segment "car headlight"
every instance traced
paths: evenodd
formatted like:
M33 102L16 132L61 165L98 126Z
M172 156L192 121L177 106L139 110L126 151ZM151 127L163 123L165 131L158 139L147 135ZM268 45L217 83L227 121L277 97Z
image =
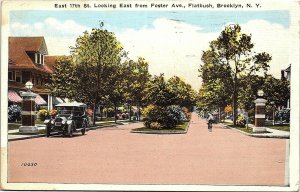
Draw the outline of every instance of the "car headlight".
M62 121L62 124L66 124L68 122L66 121Z
M51 120L51 124L54 124L56 122L53 120Z

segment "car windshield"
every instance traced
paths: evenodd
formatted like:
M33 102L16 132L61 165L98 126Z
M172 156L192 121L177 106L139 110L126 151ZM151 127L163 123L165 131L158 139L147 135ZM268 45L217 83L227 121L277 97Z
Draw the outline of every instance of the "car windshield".
M75 116L81 116L85 114L85 108L81 107L65 106L62 106L58 107L58 114L61 115L69 115L73 114Z
M71 115L72 113L72 111L73 107L69 106L61 106L59 107L58 108L58 114L63 115Z

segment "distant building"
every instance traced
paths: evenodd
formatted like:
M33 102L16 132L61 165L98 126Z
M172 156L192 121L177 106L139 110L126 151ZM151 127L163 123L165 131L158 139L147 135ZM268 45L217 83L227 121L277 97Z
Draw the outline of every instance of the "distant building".
M281 70L281 79L284 79L290 81L291 75L291 65L289 65L289 67L283 70Z
M45 84L49 82L50 74L53 73L53 66L55 62L55 57L51 56L47 56L48 52L44 37L9 37L9 52L8 75L8 97L9 103L20 103L22 99L19 95L19 91L26 91L25 84L27 81L31 81L34 85L32 91L38 94L37 98L35 100L37 105L47 107L48 111L52 108L54 99L50 94L50 90L45 87Z

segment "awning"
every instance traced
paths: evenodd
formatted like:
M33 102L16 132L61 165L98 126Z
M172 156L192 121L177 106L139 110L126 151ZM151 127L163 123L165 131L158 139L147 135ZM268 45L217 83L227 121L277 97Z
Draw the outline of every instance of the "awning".
M41 96L37 94L36 98L35 99L36 104L39 105L47 105L47 103Z
M8 90L8 100L11 102L16 102L17 103L22 102L22 98L14 91L12 90Z
M65 103L64 102L61 98L57 97L53 97L53 104L56 105L61 103Z

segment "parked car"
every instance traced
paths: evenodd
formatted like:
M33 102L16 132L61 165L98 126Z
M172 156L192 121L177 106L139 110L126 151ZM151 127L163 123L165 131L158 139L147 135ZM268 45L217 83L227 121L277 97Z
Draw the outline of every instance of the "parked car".
M57 115L53 118L44 120L44 124L46 125L46 136L48 137L50 136L52 132L58 132L64 134L62 135L67 135L72 138L74 132L81 132L83 136L84 135L88 126L89 123L88 118L86 112L86 104L82 103L73 102L71 103L63 103L56 105L57 111Z

